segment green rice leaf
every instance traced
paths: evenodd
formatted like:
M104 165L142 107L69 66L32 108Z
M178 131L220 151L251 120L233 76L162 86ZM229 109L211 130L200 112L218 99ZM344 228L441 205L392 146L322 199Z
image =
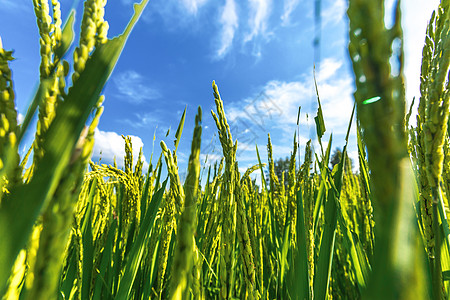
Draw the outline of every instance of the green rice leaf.
M119 284L119 287L115 299L129 299L130 295L145 249L158 210L163 196L168 179L166 179L163 183L161 188L153 195L152 200L144 217L137 236L130 251L128 260L125 267L123 276Z
M82 265L83 267L82 272L81 299L88 299L90 296L90 292L92 273L93 269L94 249L94 240L92 230L93 207L94 197L96 192L97 184L97 179L94 179L90 188L89 196L87 200L87 207L84 216L82 220L82 226L81 230L82 234L83 254Z
M338 199L337 191L333 188L331 188L328 193L327 200L325 204L325 211L324 215L325 221L321 240L317 266L317 273L314 279L314 298L319 299L325 299L329 286L329 281L331 272L331 268L334 250L335 239L337 223L337 207L336 202Z
M175 147L175 151L176 153L181 137L181 136L184 126L186 114L187 106L186 106L184 110L175 134L175 139L174 143Z
M298 190L296 195L297 199L297 222L296 226L297 234L297 239L296 243L297 247L294 252L294 267L289 270L288 286L289 294L292 299L304 299L308 300L311 299L310 289L309 274L308 261L306 243L306 233L305 229L303 205L302 193L301 189Z
M139 4L135 4L135 13L125 30L123 34L99 46L87 61L85 70L80 77L70 89L66 98L57 108L55 118L46 134L44 148L45 154L37 168L35 174L29 183L12 189L8 198L2 202L0 209L0 239L4 246L0 256L0 295L5 287L11 268L18 253L24 246L34 223L41 210L46 204L55 191L63 173L69 163L73 150L91 111L95 106L102 90L116 64L128 37L148 1L144 0ZM41 85L32 105L37 105L43 97L44 90ZM25 122L19 140L23 137L26 126ZM30 110L26 117L30 119L34 113ZM42 85L49 84L43 81Z
M113 252L114 241L117 225L117 220L113 219L112 223L108 231L108 233L101 259L100 268L96 272L98 273L95 285L92 299L101 299L102 293L104 294L107 293L111 300L113 298L111 285L112 281L108 278L111 271L112 252Z
M323 116L322 109L319 96L317 84L315 77L314 76L314 81L317 98L318 104L318 108L316 117L314 117L315 122L316 126L316 130L319 141L323 136L326 130L324 121Z
M332 142L332 135L331 133L326 152L325 157L321 162L316 156L316 160L319 164L321 171L321 175L322 179L320 183L319 190L315 201L313 218L314 226L314 232L317 232L317 228L319 221L319 214L322 207L324 196L328 187L326 178L327 176L327 172L331 150Z
M68 51L74 40L74 28L73 30L75 19L75 9L72 9L62 31L61 39L60 44L56 50L55 48L55 56L60 59L64 57L67 51Z
M350 255L350 257L355 274L356 278L356 282L361 290L365 288L367 284L371 270L365 251L357 235L349 229L346 221L342 214L341 208L338 206L338 218L340 229L344 237L344 246L347 250Z

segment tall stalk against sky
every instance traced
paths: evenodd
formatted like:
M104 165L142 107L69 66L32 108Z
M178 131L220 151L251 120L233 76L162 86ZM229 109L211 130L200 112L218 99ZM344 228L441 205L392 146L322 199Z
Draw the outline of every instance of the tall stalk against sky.
M189 281L192 285L191 275L194 262L194 253L198 251L194 236L196 223L197 202L200 170L200 158L201 135L202 129L201 124L202 112L199 106L195 121L195 127L194 131L190 157L189 158L188 173L184 187L185 195L184 206L178 223L177 242L177 247L175 251L173 264L170 295L170 299L182 299L187 297L189 293Z
M236 201L234 197L236 184L236 159L237 141L233 142L231 132L225 114L223 106L223 102L220 96L217 85L212 81L213 91L217 112L217 116L212 110L211 112L219 132L219 137L222 147L225 160L225 169L223 183L221 186L221 196L220 200L221 212L221 251L223 251L220 260L220 268L219 275L221 286L220 299L228 299L232 297L233 293L233 289L234 273L232 269L235 263L233 254L235 246L236 224Z
M444 144L446 139L449 114L449 86L450 39L449 35L450 9L448 0L443 0L438 8L433 14L428 26L423 51L420 88L421 94L418 110L416 136L417 144L415 148L418 158L418 162L421 202L422 212L428 219L423 229L426 234L428 255L432 269L434 291L435 297L442 292L442 270L440 244L442 239L439 220L445 218L441 193L441 186L444 158ZM443 228L448 228L448 224L442 224Z
M396 261L397 242L396 237L396 229L399 221L402 217L400 215L402 188L401 182L403 174L402 164L408 163L407 154L407 142L405 132L405 96L403 70L403 36L401 22L400 0L395 3L395 22L391 29L386 28L384 22L384 0L350 0L348 9L350 42L348 47L355 77L356 89L354 96L357 106L357 117L362 129L363 137L367 147L368 160L373 188L372 193L374 198L376 227L376 237L372 279L369 285L369 291L365 296L375 299L394 299L403 293L406 282L397 280L402 271ZM396 61L391 66L390 61Z

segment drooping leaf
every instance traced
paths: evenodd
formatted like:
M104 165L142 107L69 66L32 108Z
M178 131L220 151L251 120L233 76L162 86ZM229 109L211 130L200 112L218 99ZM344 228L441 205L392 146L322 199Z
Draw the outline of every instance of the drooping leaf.
M8 198L3 200L0 209L0 239L4 246L0 255L0 294L4 289L9 276L10 270L18 253L24 246L34 223L41 210L46 204L56 190L62 175L69 163L73 150L92 109L96 104L105 84L112 72L123 49L130 33L140 16L148 0L144 0L139 4L134 5L135 12L123 33L117 37L96 48L86 63L86 67L80 77L70 89L66 98L56 109L56 116L45 136L44 155L33 177L29 183L12 189ZM44 85L49 84L44 81L38 90L38 94L33 102L36 106L43 97ZM27 127L25 122L18 140L21 139ZM30 121L34 112L30 111L26 116Z

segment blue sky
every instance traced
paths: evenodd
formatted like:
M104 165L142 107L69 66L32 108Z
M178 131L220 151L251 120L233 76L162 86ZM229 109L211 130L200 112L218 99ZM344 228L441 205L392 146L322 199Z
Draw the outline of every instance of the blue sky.
M202 159L207 152L211 161L221 155L215 124L209 110L215 109L211 85L213 79L218 85L234 138L238 138L238 162L242 170L256 162L255 143L266 161L267 132L271 134L275 158L284 158L290 154L296 123L298 106L302 107L300 131L301 154L306 140L315 138L313 118L317 109L313 81L314 0L151 0L134 30L105 89L105 110L96 133L94 160L98 160L101 150L102 162L111 162L115 155L120 163L123 152L122 134L132 136L136 151L142 146L148 164L153 148L153 135L156 134L154 159L160 152L159 141L164 140L173 149L173 138L183 110L187 105L187 116L179 152L180 174L184 173L190 149L194 119L198 104L203 108L203 130ZM323 108L327 131L324 141L333 132L333 148L342 146L352 107L353 79L347 53L347 33L346 0L322 0L322 18L320 60L317 64L316 77ZM35 90L39 74L39 50L38 33L31 0L0 0L0 36L5 49L14 51L15 61L11 62L19 112L23 115ZM402 3L405 39L407 94L408 101L418 94L420 62L425 28L432 11L438 4L438 0L409 0ZM110 26L109 38L121 33L132 14L132 0L110 0L106 7L105 17ZM64 18L74 1L60 0ZM350 156L356 158L355 133L350 140ZM82 15L81 0L77 6L77 29ZM387 24L391 23L389 11L386 20ZM387 1L388 10L394 1ZM164 137L170 127L170 136Z

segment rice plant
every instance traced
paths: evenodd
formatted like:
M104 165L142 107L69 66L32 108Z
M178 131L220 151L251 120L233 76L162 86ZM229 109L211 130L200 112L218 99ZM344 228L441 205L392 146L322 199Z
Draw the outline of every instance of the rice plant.
M400 1L395 5L395 25L388 30L384 24L384 1L350 0L348 8L349 26L349 53L355 77L355 103L339 161L333 168L329 168L333 138L331 134L325 150L322 141L327 129L324 122L319 90L316 85L318 108L315 120L319 149L315 153L310 140L306 145L300 162L297 155L300 146L295 133L287 172L278 177L275 172L272 138L268 134L267 157L261 157L257 146L255 150L255 164L242 173L236 154L238 142L232 135L218 85L213 80L211 103L216 104L211 114L216 126L222 150L221 160L207 167L207 175L202 182L200 154L202 142L202 111L199 106L195 119L186 180L181 182L178 147L186 120L186 109L177 128L173 150L161 141L161 156L144 171L143 151L134 161L131 138L125 137L124 169L90 161L96 128L107 100L101 94L133 27L147 4L145 0L134 6L134 14L122 35L108 39L108 24L103 18L106 0L85 0L79 43L72 54L67 53L74 39L74 12L63 25L58 1L33 0L39 30L41 59L39 87L22 124L17 123L14 84L10 67L14 56L0 45L0 230L0 293L3 299L402 299L448 299L450 295L450 230L447 219L450 189L449 90L449 47L450 1L443 0L428 24L423 55L417 124L410 126L403 83L403 51L392 51L392 45L402 44ZM34 141L26 156L20 157L18 147L36 113L38 118ZM357 137L359 169L354 173L347 153L349 136L354 133ZM399 61L399 73L391 72L392 55ZM74 72L70 73L67 55L72 55ZM260 173L261 183L251 179L254 172ZM266 164L269 172L267 177L263 170Z

